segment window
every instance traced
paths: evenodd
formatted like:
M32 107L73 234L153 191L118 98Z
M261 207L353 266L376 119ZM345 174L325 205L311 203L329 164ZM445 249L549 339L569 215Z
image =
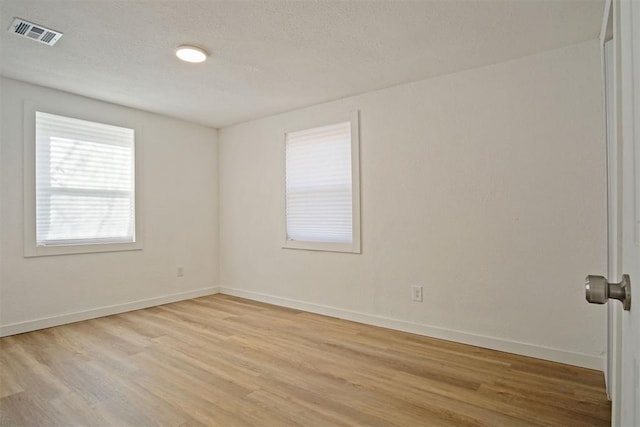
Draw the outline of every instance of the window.
M349 119L322 126L286 133L285 153L286 211L286 239L284 247L290 248L360 253L359 206L359 176L358 127L357 112Z
M33 174L32 186L24 195L33 198L33 223L26 226L35 228L33 233L24 231L31 241L25 243L25 255L29 256L139 249L140 245L136 238L136 222L135 133L134 129L72 118L33 110L35 129L32 166L24 168ZM30 207L25 200L25 208ZM30 213L25 209L26 217Z

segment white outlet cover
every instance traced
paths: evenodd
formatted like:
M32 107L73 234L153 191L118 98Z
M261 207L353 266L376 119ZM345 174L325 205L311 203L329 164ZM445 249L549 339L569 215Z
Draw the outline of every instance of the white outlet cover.
M411 294L412 301L421 302L423 301L423 287L421 286L412 286L411 289L412 293Z

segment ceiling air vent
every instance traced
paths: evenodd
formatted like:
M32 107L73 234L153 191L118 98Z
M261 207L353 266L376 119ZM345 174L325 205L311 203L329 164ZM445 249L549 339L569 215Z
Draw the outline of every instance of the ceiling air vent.
M59 32L46 28L37 24L34 24L19 18L15 18L12 23L9 29L9 32L52 46L61 38L63 34Z

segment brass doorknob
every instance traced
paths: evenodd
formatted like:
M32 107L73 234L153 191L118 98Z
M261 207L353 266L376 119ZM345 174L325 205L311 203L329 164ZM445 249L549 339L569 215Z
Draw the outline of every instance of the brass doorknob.
M586 299L589 303L600 304L604 304L609 299L616 299L622 302L624 310L630 310L631 304L631 295L630 276L625 274L620 283L609 283L606 278L600 276L590 275L586 277L585 282Z

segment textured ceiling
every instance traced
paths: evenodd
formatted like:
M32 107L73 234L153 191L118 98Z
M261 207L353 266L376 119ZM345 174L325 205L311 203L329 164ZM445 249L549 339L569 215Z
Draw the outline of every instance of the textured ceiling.
M0 5L0 74L8 77L218 127L372 90L498 62L598 37L605 0L547 0L303 1L91 0L4 0ZM19 17L65 33L53 48L7 32L13 17ZM206 63L197 65L179 62L173 54L175 46L190 42L201 46L213 54Z

